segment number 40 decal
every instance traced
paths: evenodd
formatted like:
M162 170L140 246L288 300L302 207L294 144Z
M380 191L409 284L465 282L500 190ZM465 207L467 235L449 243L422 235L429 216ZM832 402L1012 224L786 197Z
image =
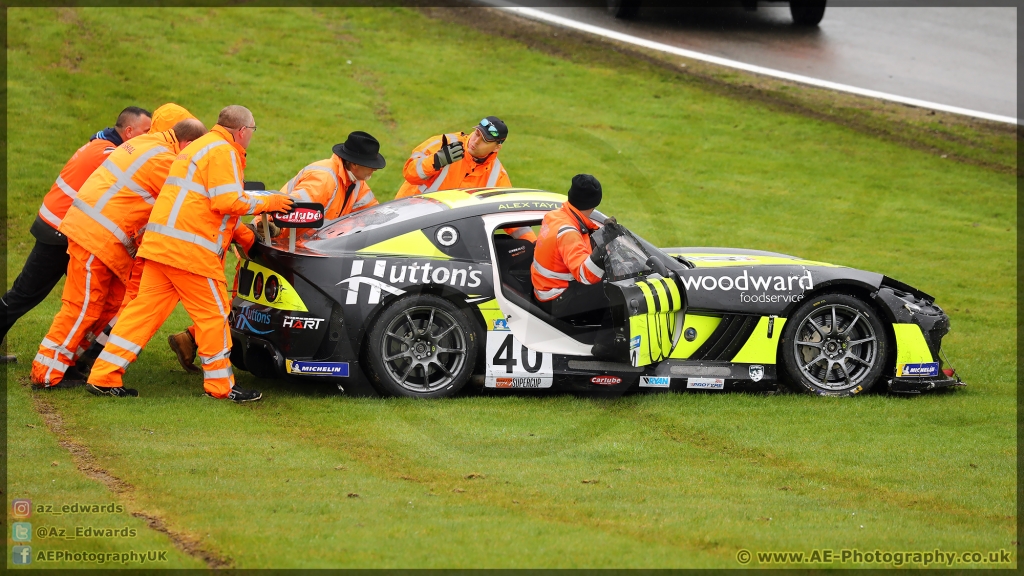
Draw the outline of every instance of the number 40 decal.
M540 371L544 363L544 357L543 353L531 351L524 345L520 345L519 362L513 357L514 347L514 339L512 335L508 334L500 345L492 360L492 364L496 366L503 365L506 373L511 374L515 372L515 367L521 362L522 367L527 373L534 374ZM533 356L533 363L530 362L530 358L531 352Z
M553 384L553 354L530 350L515 338L514 334L507 331L489 331L487 335L486 348L487 365L484 386L494 388L550 388Z

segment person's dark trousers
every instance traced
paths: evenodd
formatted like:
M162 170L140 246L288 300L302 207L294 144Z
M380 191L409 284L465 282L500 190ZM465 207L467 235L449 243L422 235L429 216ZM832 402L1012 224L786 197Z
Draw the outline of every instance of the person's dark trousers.
M608 314L608 323L610 327L610 303L603 289L603 283L588 285L577 282L569 282L568 288L557 298L549 302L542 303L542 307L557 318L568 321L586 321L591 324L603 323L604 316Z
M2 340L17 321L46 298L67 271L69 260L66 245L44 243L37 240L22 269L11 288L0 300L0 306L4 314Z
M610 301L604 292L603 283L588 285L577 282L570 282L565 292L554 300L547 302L539 302L540 307L555 317L570 322L580 322L588 324L599 324L600 328L595 335L595 344L594 355L611 359L615 356L613 346L614 339L613 320Z

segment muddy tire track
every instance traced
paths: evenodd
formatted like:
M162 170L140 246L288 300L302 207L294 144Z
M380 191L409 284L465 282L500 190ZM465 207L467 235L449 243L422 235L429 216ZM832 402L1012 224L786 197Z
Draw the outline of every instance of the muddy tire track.
M231 568L234 561L206 548L198 538L178 531L170 527L162 518L139 509L133 497L135 487L99 466L95 458L86 446L71 438L67 430L62 417L56 408L48 401L32 393L33 407L40 416L49 430L57 438L58 444L69 452L77 469L87 477L103 484L126 504L125 508L131 515L144 521L151 529L165 534L178 550L205 563L211 569Z

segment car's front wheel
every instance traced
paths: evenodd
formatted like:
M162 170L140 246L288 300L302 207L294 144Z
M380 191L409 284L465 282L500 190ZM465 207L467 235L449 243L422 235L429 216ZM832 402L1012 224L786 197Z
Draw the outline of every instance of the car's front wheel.
M422 398L436 398L450 396L459 391L470 378L476 363L477 341L474 320L448 300L432 295L411 295L394 302L385 309L370 331L366 351L372 380L381 392L388 395Z
M786 323L780 343L785 368L792 381L802 390L821 395L851 396L870 390L882 375L889 349L888 335L872 307L858 298L841 294L825 294L800 306Z

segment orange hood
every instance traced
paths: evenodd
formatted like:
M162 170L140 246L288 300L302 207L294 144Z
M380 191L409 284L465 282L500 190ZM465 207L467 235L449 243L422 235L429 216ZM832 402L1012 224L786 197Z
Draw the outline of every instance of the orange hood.
M174 125L183 120L195 118L188 110L174 103L167 103L156 109L153 114L151 128L149 132L151 134L170 130Z

